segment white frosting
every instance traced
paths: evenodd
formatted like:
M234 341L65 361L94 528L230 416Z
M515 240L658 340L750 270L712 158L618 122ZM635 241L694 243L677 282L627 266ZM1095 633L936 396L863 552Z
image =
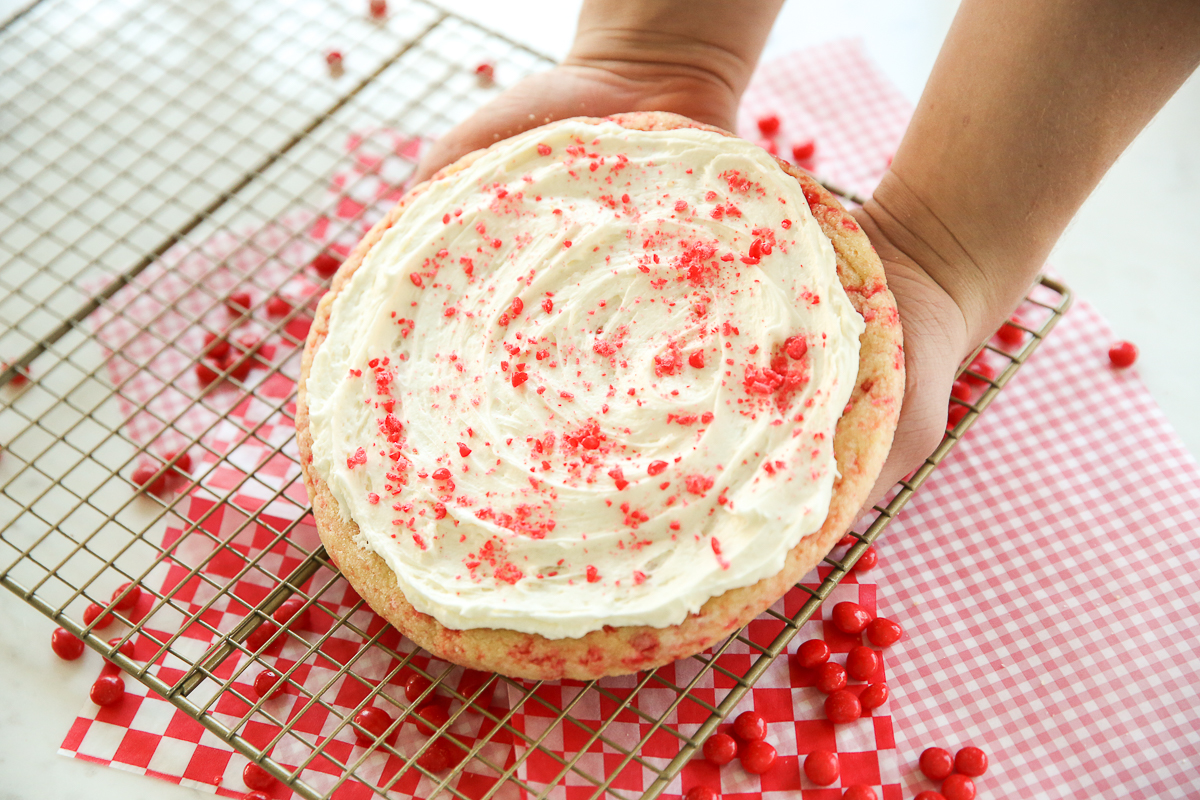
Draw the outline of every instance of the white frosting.
M837 279L833 249L809 211L801 189L760 147L697 129L639 132L611 124L569 122L517 136L488 151L463 171L429 186L375 245L333 304L328 337L315 356L307 386L315 467L360 533L359 544L383 556L411 604L449 628L505 628L557 638L579 636L606 625L673 626L711 597L779 572L791 547L823 525L836 472L832 435L856 379L862 322Z

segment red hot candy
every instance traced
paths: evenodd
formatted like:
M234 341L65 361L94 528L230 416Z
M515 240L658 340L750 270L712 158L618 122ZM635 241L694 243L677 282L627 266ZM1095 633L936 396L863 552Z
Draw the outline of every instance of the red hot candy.
M859 719L862 713L861 703L854 693L846 689L842 689L831 694L825 699L824 708L827 719L836 724L843 724Z
M84 650L84 642L64 628L59 627L53 631L51 639L51 646L54 653L61 659L70 661L75 660L81 656Z
M1138 348L1132 343L1125 341L1119 341L1110 347L1108 353L1111 363L1118 368L1125 368L1130 366L1136 361L1138 354Z
M722 766L729 763L737 756L738 748L736 740L727 734L718 733L709 737L703 745L703 754L705 759L716 766Z
M740 760L743 767L747 772L760 775L766 773L775 763L777 753L774 747L764 741L752 741L745 744L741 749Z
M857 562L853 566L852 571L856 572L864 572L869 570L876 566L878 562L878 553L873 546L869 546L861 555Z
M405 681L405 697L411 703L415 703L426 690L431 686L431 682L426 678L419 674L413 674Z
M941 792L946 800L974 800L976 793L976 788L971 778L962 774L954 773L946 778L941 788Z
M845 688L847 680L847 674L845 669L842 665L835 662L828 662L817 666L816 671L816 688L823 693L829 694Z
M446 741L444 737L440 737L431 742L429 747L422 755L417 758L417 764L424 769L434 773L443 772L452 767L456 761L456 752Z
M353 721L357 727L354 731L357 743L363 746L368 746L374 743L392 725L393 719L385 710L372 706L363 709L355 716Z
M125 695L125 685L123 679L117 675L106 675L99 678L94 682L90 690L89 695L92 702L101 707L110 707L119 703Z
M852 648L847 655L845 668L848 675L854 679L864 681L868 680L876 674L880 665L879 655L871 648L861 645Z
M793 159L798 162L810 159L815 155L815 149L816 145L814 139L809 139L793 146L792 151Z
M129 588L128 592L114 607L120 610L127 610L136 605L141 595L141 587L129 583L125 583L118 587L113 593L112 598L115 599Z
M281 679L281 675L271 670L267 669L259 673L255 678L253 684L255 693L262 699L268 699L277 694L280 688Z
M855 635L862 633L871 621L872 617L868 611L860 605L856 603L845 601L836 604L832 611L832 622L836 628L846 634Z
M922 773L931 780L938 781L945 779L954 770L954 761L948 750L936 747L931 747L923 751L919 759L919 766Z
M432 735L449 721L449 714L443 706L435 703L431 703L422 707L412 719L418 730L426 736Z
M276 782L275 778L264 769L258 765L253 763L248 763L243 770L243 782L249 789L259 789L264 790L272 788Z
M980 748L969 746L959 750L954 760L954 767L959 773L971 777L979 777L986 772L988 765L988 757Z
M827 750L816 750L806 756L803 767L805 775L814 783L821 786L828 786L833 784L838 778L841 771L837 754Z
M685 796L685 800L717 800L718 796L715 791L708 787L701 785L697 785L688 790Z
M830 657L830 647L821 639L812 639L801 644L796 653L797 663L803 668L813 669L827 662Z
M780 128L780 121L777 115L772 114L757 119L757 125L759 129L764 136L772 136L778 132Z
M934 791L926 790L917 794L914 800L947 800L942 794Z
M844 794L841 800L878 800L877 795L871 787L863 785L855 785L848 788Z
M890 693L887 684L883 682L869 684L860 694L859 697L860 704L864 712L873 710L883 705L887 700Z
M103 608L94 602L86 607L83 616L86 625L91 625L95 622L94 629L102 629L111 624L115 618L111 613L105 615L101 618Z
M866 634L869 641L877 647L887 647L899 641L903 635L903 630L899 624L887 618L878 617L869 623L866 629Z
M766 723L763 717L754 711L745 711L736 718L733 728L735 735L744 742L765 740L766 732Z

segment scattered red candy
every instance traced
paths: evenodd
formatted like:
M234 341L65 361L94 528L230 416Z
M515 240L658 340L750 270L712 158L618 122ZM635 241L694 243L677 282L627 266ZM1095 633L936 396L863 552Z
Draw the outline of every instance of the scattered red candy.
M737 756L738 748L736 740L727 734L718 733L709 737L703 745L703 754L705 759L716 766L722 766L729 763Z
M336 257L329 253L321 253L311 262L311 266L321 277L328 278L333 276L337 272L342 262Z
M1011 348L1019 347L1024 342L1025 332L1017 325L1022 325L1023 321L1018 317L1013 317L1010 321L1003 324L997 332L997 336L1001 342Z
M431 703L418 710L412 719L418 730L426 736L432 735L449 720L449 715L446 709L438 704Z
M816 668L828 661L831 653L828 644L819 639L812 639L801 644L796 653L796 659L800 666L810 669Z
M266 793L256 790L247 793L242 796L241 800L272 800Z
M174 469L181 473L190 473L192 465L192 458L189 452L178 453L177 451L172 451L165 456L167 461L178 458L175 462Z
M111 625L114 620L114 616L110 613L104 615L101 619L101 615L103 610L101 606L95 603L91 603L85 609L83 616L86 625L91 625L95 622L94 629L102 629Z
M880 707L886 703L890 694L887 684L883 682L869 684L859 695L860 704L864 712Z
M291 624L292 630L300 630L307 629L309 621L309 609L304 608L305 599L298 597L291 597L284 601L272 614L272 618L281 625Z
M825 699L824 708L827 719L836 724L844 724L860 719L862 712L861 703L856 695L848 689L842 689L831 694Z
M29 380L29 369L27 366L17 367L17 373L13 376L8 385L15 389L21 388L28 384ZM9 365L5 362L0 362L0 371L7 369Z
M903 629L899 624L890 619L878 617L869 623L866 629L867 638L873 644L879 647L887 647L899 641L903 635Z
M988 757L980 748L969 746L959 750L954 760L954 769L961 774L971 777L978 777L984 775L988 767Z
M832 785L838 778L840 774L840 767L837 754L826 750L818 750L810 753L806 756L803 766L805 775L814 783L821 786Z
M931 747L923 751L919 759L919 768L926 777L934 781L941 781L951 774L954 768L954 762L952 756L947 750L937 747Z
M1108 353L1111 363L1118 368L1125 368L1130 366L1136 361L1138 354L1138 348L1132 343L1125 341L1119 341L1110 347Z
M113 601L128 589L128 593L115 604L114 608L121 610L127 610L133 608L141 597L141 587L131 583L125 583L118 587L112 594Z
M963 380L973 387L980 388L988 386L990 381L994 380L998 374L996 368L985 361L982 355L971 362L967 369L972 373L978 373L976 375L965 373L961 376L961 380Z
M292 309L292 305L284 298L277 296L273 296L266 302L266 310L269 316L276 317L280 317L285 315Z
M275 785L276 779L272 776L264 769L258 765L253 763L248 763L243 770L243 782L248 788L253 789L265 790L271 788Z
M793 145L792 150L793 159L798 162L809 160L815 155L815 150L816 144L814 139L808 139L806 141Z
M196 363L194 371L201 386L207 386L214 382L218 376L218 372L204 363Z
M752 741L747 743L741 748L740 757L740 762L745 770L752 774L764 774L772 767L775 762L777 754L775 748L764 741Z
M759 129L764 136L771 136L777 133L780 128L780 121L777 115L772 114L757 119L757 125Z
M229 351L231 345L227 339L218 337L215 333L210 332L206 332L204 336L205 356L214 359L219 359L225 356Z
M878 553L873 546L869 546L861 555L852 568L853 572L865 572L875 567L878 562Z
M755 711L747 711L740 714L736 719L733 725L734 734L744 742L760 741L765 738L767 730L764 718Z
M845 534L838 542L836 546L839 547L843 547L850 546L856 543L858 540L853 534Z
M120 644L117 652L131 659L135 658L135 647L132 640L128 640L121 644L121 637L115 637L108 641L109 647L116 647Z
M419 674L413 674L405 681L405 695L407 700L411 703L415 703L427 689L431 686L431 682L426 678Z
M372 706L363 709L354 717L353 721L357 727L354 731L357 743L363 746L368 746L372 744L384 734L393 723L392 717L385 710Z
M816 688L827 695L842 689L846 686L847 678L846 670L842 665L835 662L829 662L816 667Z
M246 638L245 643L248 648L252 651L256 651L263 647L267 642L279 629L271 620L265 621ZM278 638L272 646L276 646L280 644L282 640Z
M846 673L854 679L864 681L868 680L876 674L880 665L879 655L871 648L861 645L857 645L850 650L847 656L845 667Z
M955 428L967 414L970 410L967 406L956 404L951 404L948 411L947 422L947 431Z
M832 611L832 623L836 628L844 633L854 635L859 634L865 629L872 619L871 614L859 604L847 601L836 603Z
M272 670L267 669L260 672L255 678L253 684L255 693L262 699L268 699L277 694L282 687L281 682L282 676L278 673Z
M132 477L132 482L140 487L145 487L149 491L156 494L160 494L166 489L166 473L155 478L155 473L159 470L155 465L142 463L134 471Z
M941 793L946 800L974 800L976 793L976 788L971 778L963 774L955 773L947 777L941 786Z
M717 800L718 796L714 790L702 785L697 785L688 790L685 796L685 800Z
M239 315L249 310L251 306L251 296L249 291L243 290L239 290L228 295L225 301L226 308L232 313Z
M416 760L419 766L430 772L442 772L453 766L456 760L454 751L444 738L439 738L431 742L429 748Z
M951 392L951 397L966 402L970 402L972 398L973 392L971 385L966 381L961 378L954 381Z
M82 655L85 646L82 640L60 626L53 631L51 639L51 646L54 653L61 659L70 661L78 659Z
M387 0L370 0L368 8L370 16L375 19L380 19L386 17L388 9Z
M928 790L918 793L913 800L947 800L944 796L937 792Z
M241 359L242 353L231 350L225 357L219 360L217 365L222 370L229 370L229 377L233 378L240 381L244 381L248 376L254 365L254 359L250 358Z
M105 675L97 679L93 684L90 690L89 695L92 702L101 707L110 707L120 702L125 694L125 685L123 679L117 675Z
M844 794L842 800L878 800L877 795L871 787L863 785L855 785L848 788Z

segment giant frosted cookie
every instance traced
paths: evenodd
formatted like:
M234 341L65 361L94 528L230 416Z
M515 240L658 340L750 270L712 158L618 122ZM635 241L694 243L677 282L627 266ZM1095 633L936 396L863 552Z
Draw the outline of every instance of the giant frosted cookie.
M674 114L637 113L559 121L474 152L410 191L347 258L321 302L305 348L297 422L304 474L321 537L329 553L369 605L427 651L464 666L528 678L591 678L646 669L701 651L761 613L819 561L846 531L875 481L891 443L905 385L900 323L880 262L853 218L811 178L746 142Z

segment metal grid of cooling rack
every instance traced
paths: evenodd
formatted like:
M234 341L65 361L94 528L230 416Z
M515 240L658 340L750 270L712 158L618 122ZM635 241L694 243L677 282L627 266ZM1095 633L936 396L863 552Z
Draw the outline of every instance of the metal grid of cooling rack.
M632 691L590 682L561 707L546 703L534 684L493 676L470 676L410 648L353 596L313 534L290 430L299 348L324 282L311 265L343 252L390 197L378 188L401 185L414 164L411 135L436 136L502 87L547 64L547 59L425 2L390 2L386 19L371 19L362 8L278 2L198 9L193 4L134 0L43 0L28 7L0 28L0 112L13 121L0 146L0 356L10 360L0 378L0 582L305 797L325 798L352 782L385 796L419 774L425 795L488 798L517 787L540 799L567 777L615 797L631 796L609 785L626 765L637 764L655 775L642 797L658 796L1049 332L1071 301L1065 286L1043 277L1026 302L1023 342L1013 350L987 344L994 375L968 371L983 392L925 465L887 496L817 588L797 586L807 599L794 615L767 612L780 624L772 642L755 641L744 629L695 661L692 676L680 686L657 671L640 674ZM427 770L422 758L436 738L404 751L391 741L402 724L435 692L460 702L438 734L470 718L474 736L445 737L463 760L449 772ZM214 364L209 339L233 326L249 336L206 385L196 379L196 364ZM389 710L393 725L358 751L336 746L365 733L351 720L369 704ZM249 678L268 666L280 672L292 699L286 714L248 689ZM626 747L608 736L610 723L631 712L644 724L640 742ZM517 708L539 705L552 722L536 737L512 724ZM621 755L616 767L594 775L580 758L597 741ZM535 750L552 758L558 774L539 783L522 776L522 765ZM84 610L95 603L126 627L110 644ZM670 691L667 711L651 717L634 703L646 687ZM689 690L714 671L724 680L716 703L699 700ZM683 704L693 704L703 721L684 733L665 722ZM737 642L755 654L745 671L727 670L720 657ZM546 743L566 726L585 743L565 758ZM641 747L663 732L673 744L673 757L648 761ZM596 696L611 704L598 722L577 718L572 709ZM153 493L133 483L134 471L148 464L165 488ZM471 68L483 60L495 65L497 86L481 86ZM304 603L301 614L277 625L277 609L293 596ZM330 76L323 55L334 47L344 54L344 75ZM505 736L517 744L513 758L496 759L491 745ZM410 697L396 685L414 674L430 682ZM505 709L486 702L497 686L518 699ZM138 604L122 611L125 583L139 586ZM233 289L250 292L250 308L225 304ZM391 772L368 768L381 752L394 758ZM484 790L463 788L466 771L485 779Z

